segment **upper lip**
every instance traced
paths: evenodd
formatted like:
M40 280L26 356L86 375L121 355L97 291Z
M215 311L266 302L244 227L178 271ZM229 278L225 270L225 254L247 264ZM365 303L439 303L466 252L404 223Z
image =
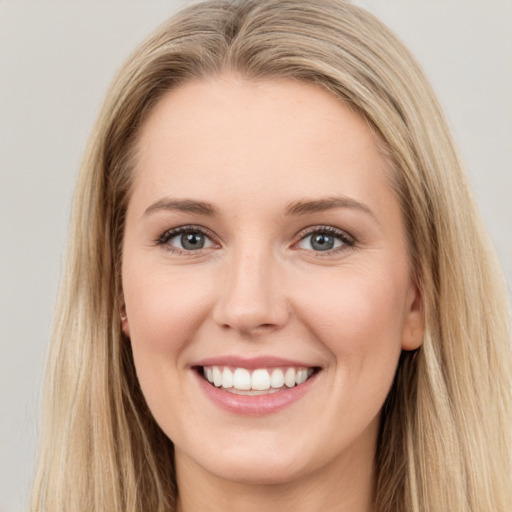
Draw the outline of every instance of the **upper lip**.
M228 355L224 356L221 356L206 358L196 362L190 366L196 367L201 366L229 366L239 368L256 369L261 368L284 367L297 367L308 368L317 367L318 365L307 363L300 361L284 358L272 356L261 356L250 358L246 358L238 356Z

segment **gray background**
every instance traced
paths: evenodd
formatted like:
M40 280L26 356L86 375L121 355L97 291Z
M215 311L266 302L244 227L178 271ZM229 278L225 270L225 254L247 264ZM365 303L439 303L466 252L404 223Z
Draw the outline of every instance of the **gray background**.
M138 42L184 2L139 0L101 1L0 0L0 382L0 512L8 512L26 509L36 445L38 406L42 369L67 230L73 185L88 134L107 87L114 73ZM445 107L487 225L505 270L510 289L512 271L512 0L367 0L359 2L375 13L398 33L415 54L428 73Z

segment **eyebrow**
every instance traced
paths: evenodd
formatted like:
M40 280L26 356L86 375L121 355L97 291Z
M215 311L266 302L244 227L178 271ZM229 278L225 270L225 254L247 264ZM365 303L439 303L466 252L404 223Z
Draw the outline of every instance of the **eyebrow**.
M285 209L285 215L305 215L332 209L346 208L357 209L367 214L376 219L374 214L371 209L362 203L354 199L343 196L336 196L319 199L303 199L289 203Z
M292 216L297 216L315 213L332 209L349 208L360 210L374 218L376 218L373 212L364 204L351 198L343 196L336 196L318 199L302 199L289 203L284 210L285 215ZM213 217L219 214L218 209L210 203L189 199L163 198L150 205L144 212L143 216L149 215L157 211L179 211L204 215Z
M214 216L218 215L217 209L211 204L206 202L187 199L163 198L150 205L144 212L143 216L151 214L157 211L178 211L201 214L208 216Z

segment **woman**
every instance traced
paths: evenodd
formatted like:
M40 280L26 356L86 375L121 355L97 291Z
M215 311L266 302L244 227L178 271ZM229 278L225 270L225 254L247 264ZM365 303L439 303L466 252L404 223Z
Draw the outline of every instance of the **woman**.
M497 267L470 196L439 107L422 72L396 38L368 13L342 1L205 2L184 10L155 33L128 61L113 85L94 131L77 187L68 260L48 371L45 431L32 505L34 510L234 510L469 511L508 510L510 495L510 363L507 306Z

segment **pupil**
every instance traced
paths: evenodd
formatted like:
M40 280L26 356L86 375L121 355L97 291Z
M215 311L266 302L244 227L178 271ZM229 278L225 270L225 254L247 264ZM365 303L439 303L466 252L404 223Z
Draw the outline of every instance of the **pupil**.
M192 250L199 249L203 248L204 244L204 238L202 234L198 233L192 233L184 233L181 237L181 244L184 249Z
M334 239L332 236L324 234L318 234L313 236L311 242L312 246L315 250L322 251L331 250L334 246Z

